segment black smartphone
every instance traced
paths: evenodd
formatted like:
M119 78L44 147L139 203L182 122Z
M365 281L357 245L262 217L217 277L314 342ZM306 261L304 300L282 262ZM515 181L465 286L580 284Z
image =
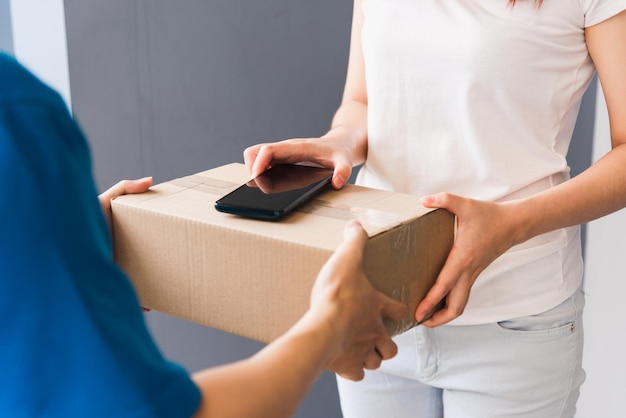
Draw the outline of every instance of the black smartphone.
M267 220L277 220L308 200L331 182L333 170L329 169L295 164L279 164L272 167L257 177L244 184L215 202L215 209L222 212L253 218Z

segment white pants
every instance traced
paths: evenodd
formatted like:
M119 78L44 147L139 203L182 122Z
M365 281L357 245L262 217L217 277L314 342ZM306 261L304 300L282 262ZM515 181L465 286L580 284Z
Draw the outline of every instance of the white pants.
M575 295L550 311L538 315L491 324L468 326L443 326L432 329L417 327L394 338L400 350L395 358L384 362L379 370L367 372L363 381L353 382L337 377L343 416L347 418L464 418L514 417L545 418L573 417L580 387L585 378L582 363L583 336L582 323L583 294L579 290Z

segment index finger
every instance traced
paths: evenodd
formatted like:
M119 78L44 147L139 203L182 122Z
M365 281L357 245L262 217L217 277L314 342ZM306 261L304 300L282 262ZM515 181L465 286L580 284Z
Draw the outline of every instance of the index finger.
M442 325L455 319L462 314L467 303L469 293L469 289L464 288L464 286L457 286L453 288L447 296L446 305L443 309L435 312L429 319L426 320L421 324L427 327L434 327Z
M422 302L418 306L415 313L416 320L426 326L431 327L442 325L456 318L462 314L468 301L471 288L473 282L471 272L450 267L450 263L446 263L435 284ZM445 298L446 305L444 308L433 313L436 307ZM431 313L432 317L428 318Z
M344 240L336 253L340 252L349 251L357 252L359 255L358 260L361 260L368 238L367 232L363 228L361 224L358 220L351 220L345 225L343 235Z
M463 269L459 263L455 256L455 248L454 245L435 282L424 298L419 304L415 312L415 319L420 323L426 319L427 317L448 294L459 279Z
M252 173L253 166L256 161L258 153L260 149L264 144L258 144L246 148L243 153L244 163L249 173Z
M261 144L247 148L244 152L244 160L252 178L256 177L272 166L278 163L297 163L308 160L302 153L302 148L298 143L294 143L290 141L284 141L282 142Z

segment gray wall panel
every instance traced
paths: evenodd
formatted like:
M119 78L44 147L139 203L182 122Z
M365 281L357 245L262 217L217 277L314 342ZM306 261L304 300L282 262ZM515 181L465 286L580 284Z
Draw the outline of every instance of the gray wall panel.
M588 89L585 93L582 101L579 114L567 157L571 170L571 177L575 176L579 174L591 165L593 145L596 101L597 88L597 79L594 79ZM587 226L585 223L581 228L581 234L583 253L586 253Z
M95 159L96 177L103 189L121 178L135 178L153 173L148 173L142 151L148 140L142 135L141 116L145 111L139 91L139 80L146 76L139 74L139 43L137 35L137 11L134 2L124 2L70 1L65 2L70 81L72 88L72 101L74 114L90 141Z
M223 0L170 2L162 1L107 2L66 0L66 12L71 80L75 113L93 142L98 179L102 188L123 176L153 175L160 181L234 161L242 161L242 151L248 145L266 140L271 141L295 135L318 135L325 131L340 99L346 67L351 1L293 2L278 0L264 2Z

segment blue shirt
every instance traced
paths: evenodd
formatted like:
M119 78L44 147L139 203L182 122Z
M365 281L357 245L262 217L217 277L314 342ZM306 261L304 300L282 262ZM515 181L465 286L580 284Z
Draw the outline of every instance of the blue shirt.
M191 417L200 403L200 392L184 370L163 358L148 332L134 291L128 279L114 263L108 229L97 197L88 144L59 95L6 55L0 55L0 417Z

